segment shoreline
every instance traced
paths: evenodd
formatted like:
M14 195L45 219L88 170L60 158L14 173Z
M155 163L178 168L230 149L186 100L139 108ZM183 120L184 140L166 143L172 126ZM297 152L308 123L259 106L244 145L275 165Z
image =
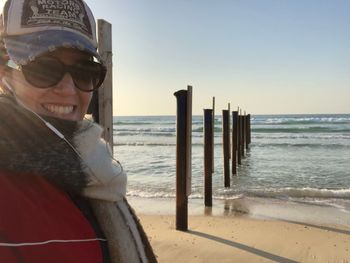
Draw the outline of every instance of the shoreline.
M189 216L216 216L233 217L242 216L254 219L289 221L302 223L334 225L350 227L350 211L327 205L322 204L308 203L297 201L285 200L268 198L242 197L228 200L213 199L213 207L205 207L203 203L203 199L189 199L188 206L188 212ZM135 210L137 214L144 215L152 215L175 216L176 211L176 202L174 198L145 198L128 196L128 201Z
M136 212L156 254L159 262L174 262L178 263L197 262L281 262L285 263L306 262L350 262L350 214L341 211L333 207L315 206L277 200L265 200L245 198L227 201L214 199L213 208L205 208L201 199L189 199L189 206L188 231L184 232L175 230L175 199L152 199L128 197L129 202Z

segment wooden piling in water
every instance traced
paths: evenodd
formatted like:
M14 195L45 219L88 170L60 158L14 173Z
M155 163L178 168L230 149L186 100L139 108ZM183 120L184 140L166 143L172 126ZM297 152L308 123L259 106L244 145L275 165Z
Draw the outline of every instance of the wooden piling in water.
M204 199L205 206L207 206L211 207L212 205L212 175L213 167L212 169L213 163L213 110L211 109L204 109L204 191L205 201Z
M248 147L251 143L251 116L249 113L247 116L247 125L248 123L247 127L247 131L248 143L247 141Z
M213 114L212 121L212 127L213 125L212 129L213 135L214 138L215 131L215 97L213 97L212 100L212 116ZM213 146L212 144L212 173L214 173L214 169L215 165L214 162L215 158L214 160L215 146L215 142L213 137L213 139L212 142Z
M244 124L243 115L241 114L239 118L240 120L240 145L241 157L244 157L245 156L244 147L244 135L243 137L244 131Z
M229 129L228 142L230 150L231 148L231 138L230 134L231 126L231 114L230 107L230 103L228 103L228 125ZM229 159L231 159L231 152L229 149Z
M242 122L243 122L242 126L243 128L242 132L243 140L242 140L243 142L242 147L243 155L245 155L246 148L247 144L247 133L246 135L247 129L247 119L245 113L244 114L242 117Z
M232 114L232 155L231 153L232 159L232 166L231 170L233 175L236 175L237 173L237 152L238 136L237 138L238 133L237 129L238 123L238 111L233 111Z
M192 87L188 85L188 90L181 90L174 93L177 100L177 111L176 134L176 230L187 231L188 229L188 195L190 194L191 162L191 142L192 118L191 120L192 112Z
M230 187L230 174L229 155L230 150L229 139L230 135L229 130L230 130L229 123L229 117L228 110L223 110L222 113L222 120L223 140L223 145L224 173L224 186L226 187Z
M241 165L242 154L241 147L241 117L239 113L239 109L237 113L238 114L237 119L237 161L238 165Z
M246 150L250 149L249 148L249 119L248 115L245 115L245 134L246 142L245 147L246 145Z

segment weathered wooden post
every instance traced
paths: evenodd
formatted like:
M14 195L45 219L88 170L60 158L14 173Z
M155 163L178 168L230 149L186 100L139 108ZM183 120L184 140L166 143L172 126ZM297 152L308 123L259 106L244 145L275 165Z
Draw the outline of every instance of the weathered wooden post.
M212 205L212 180L213 162L212 164L213 158L213 110L211 109L204 109L204 188L205 202L205 206L207 206L211 207Z
M246 141L245 146L247 151L249 148L249 123L248 116L249 115L245 114L245 143Z
M230 131L231 127L230 122L231 124L231 119L230 115L231 115L230 107L230 103L228 103L228 125L229 129L228 142L229 147L231 150L231 142ZM229 159L231 159L231 152L229 149Z
M99 53L107 68L107 74L103 84L98 90L99 124L101 124L104 129L103 137L110 145L113 150L113 96L112 92L113 88L112 79L112 25L108 22L99 18L98 23L98 47Z
M248 138L247 142L247 146L249 146L251 142L251 116L249 113L247 116L247 125L248 123L247 128L247 138Z
M212 173L214 173L214 166L215 168L214 161L215 145L214 137L215 131L215 97L213 97L212 100L212 112L213 116L212 125L213 127L212 128L213 136L212 145L213 143L212 148Z
M237 128L238 120L238 113L237 111L233 111L232 114L232 173L233 175L237 174L237 149L238 137L237 139L238 132Z
M113 71L112 68L112 25L104 20L100 19L97 21L98 29L98 50L101 57L104 63L107 68L107 72L106 77L102 86L98 90L93 93L93 96L89 107L88 114L92 114L95 121L100 124L104 128L104 132L102 136L109 144L113 151L113 97L112 93L113 89L112 76Z
M239 107L237 113L238 113L237 120L237 159L238 165L241 165L242 154L241 149L241 117L239 111L240 113Z
M230 150L229 139L229 128L230 130L229 123L229 117L228 110L223 110L222 113L222 120L223 140L223 145L224 173L224 186L226 187L230 187L230 174L229 155Z
M244 157L245 156L244 147L244 124L242 112L240 112L240 145L241 157Z
M187 231L188 229L188 196L190 195L191 183L191 142L192 120L192 87L189 85L187 90L180 90L174 93L177 99L177 113L176 134L177 132L176 141L176 230Z
M244 115L242 117L242 121L243 123L242 128L243 126L242 134L243 138L242 142L243 141L242 147L243 155L245 155L245 153L247 142L247 138L246 134L247 128L247 123L246 114L244 110Z

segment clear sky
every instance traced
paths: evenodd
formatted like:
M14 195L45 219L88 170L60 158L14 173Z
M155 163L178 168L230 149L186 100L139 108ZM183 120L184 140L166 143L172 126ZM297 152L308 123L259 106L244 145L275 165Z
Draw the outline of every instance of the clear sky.
M96 17L105 19L113 24L114 100L114 115L174 115L176 111L176 100L173 94L176 90L186 89L187 85L193 85L193 114L203 114L203 108L211 108L212 95L216 97L217 113L231 102L231 110L239 106L251 114L314 113L350 113L350 0L172 0L86 0Z

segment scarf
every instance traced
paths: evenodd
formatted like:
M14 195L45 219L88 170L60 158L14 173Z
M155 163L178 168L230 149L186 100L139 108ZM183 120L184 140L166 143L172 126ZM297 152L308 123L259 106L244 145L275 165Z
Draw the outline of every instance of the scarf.
M114 159L110 147L101 137L103 130L99 125L88 120L76 122L47 117L43 118L63 134L68 143L60 138L46 126L43 122L32 113L19 106L11 97L0 97L0 168L16 172L28 172L43 176L58 187L65 190L69 194L83 196L88 199L99 224L107 240L111 262L134 263L157 262L146 235L134 212L129 205L125 197L126 191L126 175L120 163Z

